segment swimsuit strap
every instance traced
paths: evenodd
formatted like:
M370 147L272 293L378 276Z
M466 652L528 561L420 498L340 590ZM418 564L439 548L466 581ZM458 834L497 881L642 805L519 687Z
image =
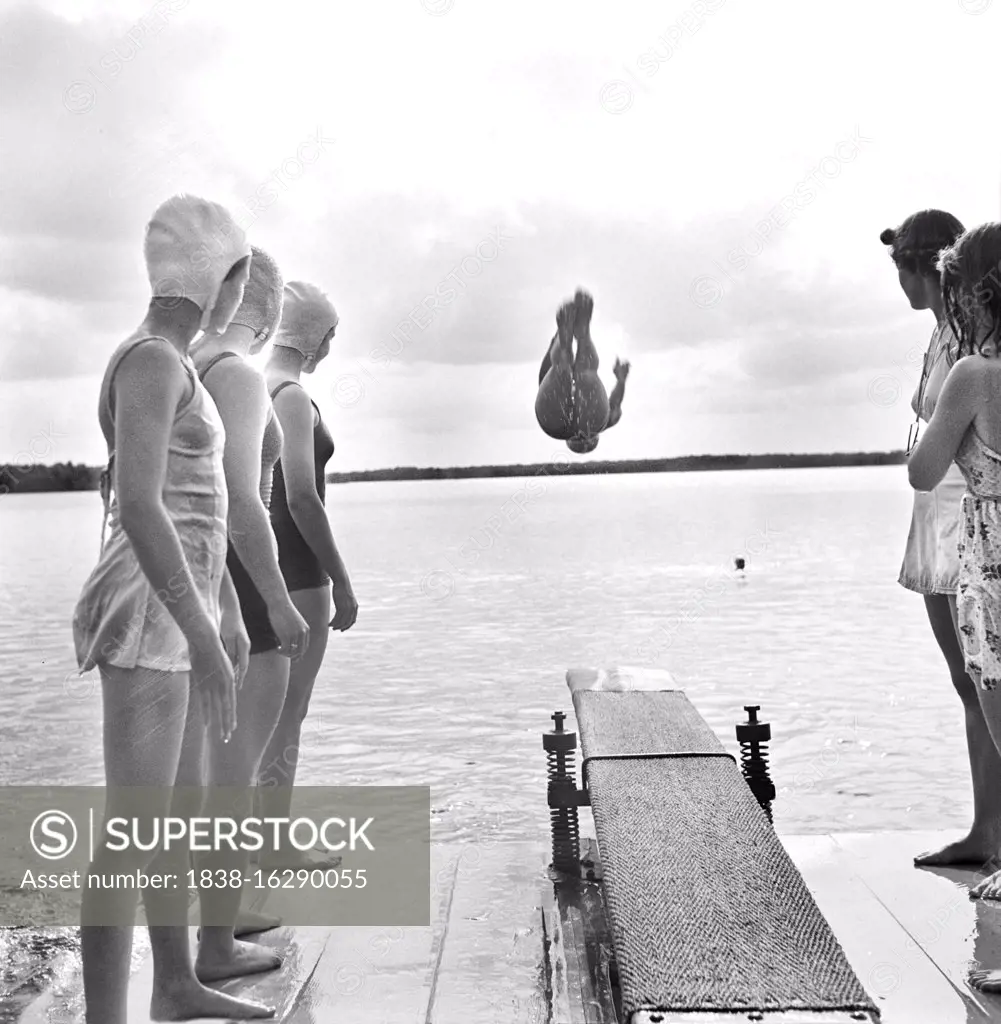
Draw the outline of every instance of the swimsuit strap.
M218 354L209 361L199 374L199 378L203 381L209 370L222 360L230 356L239 358L237 353L229 351ZM268 411L266 422L266 426L271 423L275 415L273 405L271 405Z
M272 400L274 400L281 391L288 386L293 385L299 386L301 389L301 384L295 381L290 380L286 380L277 385L270 393Z
M270 392L272 402L283 389L290 385L295 385L301 388L305 392L300 383L296 381L287 380L280 383L275 389ZM316 412L318 417L322 420L322 416L318 407L315 402L310 398L311 405L312 405Z
M111 448L106 466L102 471L99 481L99 489L103 504L103 512L101 532L101 553L105 546L107 525L110 513L113 473L115 458L115 449ZM114 425L114 409L111 403L111 393L115 374L123 359L138 346L148 341L164 341L173 349L166 337L151 335L137 339L119 354L113 365L109 376L105 401L110 421ZM186 360L181 359L182 365L192 381L192 396L177 411L183 411L194 399L196 391L194 385L196 378L193 369Z
M230 356L238 358L237 353L229 351L225 351L214 356L199 373L199 378L203 381L209 370L222 360Z

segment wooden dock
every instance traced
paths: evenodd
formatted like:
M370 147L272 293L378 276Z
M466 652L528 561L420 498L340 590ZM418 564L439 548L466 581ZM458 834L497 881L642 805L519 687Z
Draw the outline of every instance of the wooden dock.
M435 847L432 862L432 923L425 928L283 928L256 938L286 954L284 970L224 985L225 991L276 1005L282 1024L576 1024L609 1020L610 991L602 982L601 965L585 965L579 951L595 937L595 922L560 915L547 869L548 846L542 842ZM983 1024L1001 1021L1001 997L972 990L966 981L971 968L1001 968L1001 904L969 900L967 891L982 873L968 870L914 869L912 856L957 837L951 833L898 833L783 836L782 841L839 939L854 970L880 1008L884 1024ZM24 1012L22 1024L77 1024L79 1000L62 993L47 993ZM147 960L132 978L129 1024L147 1022L152 973Z

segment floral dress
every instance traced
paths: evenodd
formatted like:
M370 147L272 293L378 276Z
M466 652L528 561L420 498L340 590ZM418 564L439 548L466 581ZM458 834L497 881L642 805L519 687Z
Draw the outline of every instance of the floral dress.
M985 690L995 690L1001 683L1001 455L986 444L970 426L956 455L956 460L967 482L968 489L962 500L962 526L959 545L959 576L957 598L958 619L967 669L972 678Z

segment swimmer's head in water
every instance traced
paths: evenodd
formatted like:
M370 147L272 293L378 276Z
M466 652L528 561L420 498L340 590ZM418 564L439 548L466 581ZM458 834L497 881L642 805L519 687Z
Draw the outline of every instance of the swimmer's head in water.
M194 196L178 195L167 200L155 211L146 229L144 252L153 298L189 300L202 311L200 328L217 333L224 331L241 303L249 269L251 248L243 231L223 206Z
M248 281L244 290L243 300L231 323L250 327L255 333L255 339L250 349L251 354L257 353L274 337L282 316L284 283L280 270L274 260L262 250L252 245L252 256Z
M954 245L943 252L940 261L943 299L947 320L958 338L960 354L981 353L995 355L1001 350L1001 222L991 222L965 232Z
M880 236L880 241L889 247L889 254L897 267L900 284L912 307L916 309L927 309L939 291L938 257L942 251L952 245L965 229L958 219L945 211L930 209L911 214L898 227L885 229Z
M581 435L570 438L566 443L570 450L578 454L583 454L591 452L597 447L599 439L597 435L590 437Z
M275 346L293 349L304 357L303 372L311 373L319 362L329 353L330 343L339 321L338 314L325 294L316 286L303 282L291 282L285 285L282 317L274 341Z

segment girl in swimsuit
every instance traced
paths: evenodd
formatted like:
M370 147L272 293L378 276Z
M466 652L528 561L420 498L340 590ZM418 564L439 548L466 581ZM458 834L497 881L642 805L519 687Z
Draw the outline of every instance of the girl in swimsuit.
M153 820L179 811L170 789L175 786L188 706L197 706L223 741L234 733L234 690L246 669L249 643L226 566L227 494L223 469L224 428L213 401L199 381L187 351L198 331L222 332L241 303L251 251L242 231L223 207L188 195L164 202L146 228L145 257L153 295L145 320L112 355L100 391L99 421L109 449L109 465L101 487L111 531L76 606L72 627L80 671L99 669L102 684L107 792L105 815L138 819L147 836ZM137 893L132 888L84 889L81 936L87 1024L124 1024ZM203 987L187 955L169 964L170 991L155 999L150 1010L155 1019L252 1014L258 1007ZM134 848L114 854L99 840L89 871L99 875L151 870L160 858ZM163 921L177 911L175 894L151 888L143 892L149 919ZM182 889L183 913L186 918L187 893Z
M616 360L613 371L617 384L609 397L598 375L599 358L590 333L590 325L593 312L593 300L589 293L578 289L573 300L565 302L557 313L557 331L542 362L535 408L538 422L548 436L565 441L572 451L581 454L593 451L597 446L600 433L620 422L622 402L630 364ZM576 356L572 348L575 338L577 342Z
M304 654L291 665L286 699L263 760L260 778L262 797L268 798L268 816L288 817L298 758L301 728L325 652L329 629L345 631L355 624L358 607L346 569L337 549L325 508L325 468L334 450L333 440L317 408L299 382L301 373L311 373L328 354L339 316L326 296L313 285L294 281L285 287L282 319L264 375L284 434L284 448L275 469L270 514L277 541L279 564L292 601L309 625L309 640ZM262 858L262 866L298 869L338 865L339 857L315 858L289 847Z
M975 686L967 674L957 624L956 592L959 569L959 542L962 496L967 487L960 468L953 463L935 488L927 493L915 492L911 523L898 582L907 589L922 595L930 625L963 705L974 798L974 819L968 834L959 841L915 858L917 867L986 862L995 853L1001 836L1001 793L996 782L1001 775L1001 763L991 739ZM931 310L937 322L925 356L922 377L911 402L918 421L931 421L945 381L956 359L958 342L946 316L937 259L940 252L953 244L963 231L963 225L950 213L927 209L909 216L898 228L885 230L880 236L896 266L900 285L913 310Z
M282 314L283 282L279 269L267 253L253 246L250 273L242 303L224 334L206 336L194 352L193 361L199 377L213 399L225 426L224 470L229 497L229 539L226 563L235 587L250 643L249 667L237 697L237 727L229 744L207 738L207 791L205 816L252 814L252 794L264 749L278 720L288 683L289 659L304 650L309 629L289 598L278 564L276 543L268 515L273 468L281 452L283 437L262 374L244 359L260 351L275 333ZM229 886L208 886L199 890L203 922L195 969L198 980L209 982L278 968L282 960L273 950L235 939L241 889ZM249 857L245 851L206 851L193 866L198 874L247 870ZM205 724L195 709L189 709L188 730L182 756L186 767L189 749L198 750L204 742ZM239 923L241 935L277 926L279 920L245 913ZM247 799L246 807L233 806L236 794ZM154 975L154 989L171 980ZM231 787L217 792L210 787Z
M1001 223L995 222L970 230L941 255L942 286L946 315L959 340L959 358L948 375L930 423L908 462L909 479L916 491L931 492L945 477L954 461L959 465L967 486L962 502L958 580L958 622L967 672L976 684L984 718L996 751L1001 750L1001 577L997 568L1001 562L1001 358ZM971 890L971 897L1001 899L1001 875L998 871ZM978 970L971 975L972 984L987 991L1001 991L1001 971Z

